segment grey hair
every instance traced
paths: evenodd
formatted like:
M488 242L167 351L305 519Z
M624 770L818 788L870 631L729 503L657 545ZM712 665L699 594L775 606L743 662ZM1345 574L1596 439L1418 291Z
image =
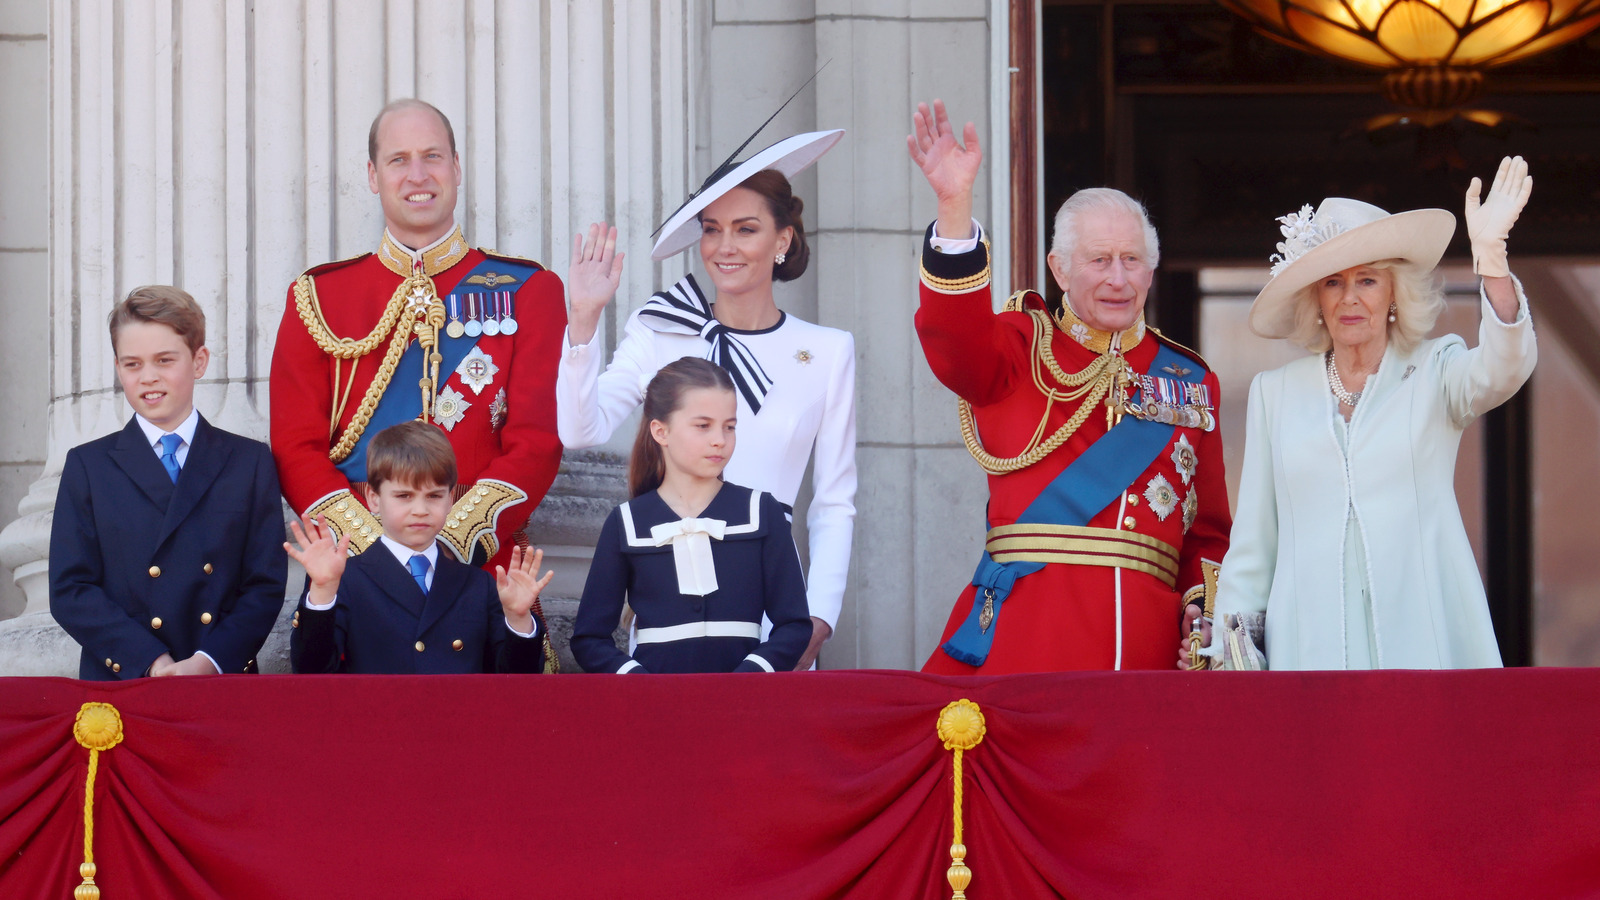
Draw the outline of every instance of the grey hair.
M1159 265L1160 255L1158 236L1145 208L1141 203L1122 191L1110 188L1086 188L1075 192L1059 207L1054 217L1052 242L1050 252L1069 262L1079 240L1076 224L1083 213L1093 210L1118 210L1137 216L1141 224L1149 264L1152 270Z
M1391 271L1393 279L1393 293L1396 321L1387 323L1388 338L1401 353L1408 353L1430 332L1444 308L1442 279L1404 260L1390 259L1364 264L1370 268ZM1324 353L1332 347L1329 330L1319 320L1321 310L1315 293L1320 278L1295 293L1291 301L1295 312L1295 324L1287 339L1313 353Z

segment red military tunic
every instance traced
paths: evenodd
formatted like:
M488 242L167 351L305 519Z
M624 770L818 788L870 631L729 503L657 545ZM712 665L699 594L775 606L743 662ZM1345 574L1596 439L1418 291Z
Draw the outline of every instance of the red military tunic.
M1219 431L1179 426L1149 467L1085 524L1103 530L1112 547L1129 531L1168 544L1177 551L1175 586L1141 568L1055 563L1019 578L991 624L994 634L987 661L977 668L936 649L922 671L941 674L1001 674L1080 669L1168 669L1174 665L1184 594L1202 584L1201 560L1222 561L1231 525ZM1046 386L1064 390L1034 356L1035 319L1023 310L992 313L987 244L965 254L939 254L925 242L920 306L915 322L929 366L940 381L972 405L977 433L986 452L1005 459L1022 454L1036 433L1047 403L1031 372L1042 371ZM1072 436L1037 462L1013 472L989 475L989 527L1010 526L1051 481L1109 430L1104 405L1098 402ZM1094 363L1112 335L1089 328L1066 309L1044 336L1062 373L1077 373ZM1120 336L1124 354L1135 373L1164 374L1150 369L1163 339L1141 321ZM969 584L957 600L940 643L947 642L968 617L978 592ZM1041 436L1054 434L1085 402L1055 402ZM1208 371L1203 381L1214 401L1219 394L1216 376ZM1043 309L1042 297L1029 292L1023 308ZM1205 366L1194 352L1166 342L1189 359Z
M482 262L499 260L535 270L514 289L516 333L478 336L474 355L488 357L440 372L432 419L445 429L458 460L459 496L441 538L460 556L474 557L488 567L505 562L515 539L553 481L563 452L556 430L554 387L566 317L560 278L528 261L468 248L458 229L423 253L424 269L442 300ZM312 335L325 324L324 338L359 341L375 331L412 260L387 234L378 252L314 268L291 287L273 355L271 374L271 443L284 493L296 513L324 514L339 533L353 532L352 551L360 552L373 543L382 528L365 512L363 491L350 492L354 481L330 459L330 451L352 422L383 363L392 328L378 335L372 350L352 361L336 359ZM384 391L411 391L422 397L417 381L394 377ZM359 453L377 429L363 429ZM333 410L341 395L345 400L337 417ZM414 318L401 315L403 328Z

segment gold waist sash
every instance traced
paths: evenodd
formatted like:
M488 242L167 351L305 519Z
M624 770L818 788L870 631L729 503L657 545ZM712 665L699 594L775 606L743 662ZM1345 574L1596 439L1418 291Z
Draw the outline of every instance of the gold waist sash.
M1179 563L1178 550L1164 541L1134 532L1094 527L1033 524L1014 524L991 529L987 534L986 549L996 563L1030 562L1101 566L1128 569L1149 574L1161 580L1170 588L1176 586Z

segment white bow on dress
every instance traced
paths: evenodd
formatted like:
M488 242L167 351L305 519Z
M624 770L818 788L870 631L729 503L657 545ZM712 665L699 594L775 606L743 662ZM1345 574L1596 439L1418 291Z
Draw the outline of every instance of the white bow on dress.
M718 586L710 543L711 539L722 540L726 526L723 520L707 518L690 518L660 524L651 528L651 536L656 547L672 545L679 590L684 595L704 596L717 590Z

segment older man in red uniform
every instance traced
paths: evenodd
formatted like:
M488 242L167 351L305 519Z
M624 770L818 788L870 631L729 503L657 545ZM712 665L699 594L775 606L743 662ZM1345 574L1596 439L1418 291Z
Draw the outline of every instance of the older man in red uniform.
M1217 380L1200 357L1145 326L1142 312L1160 248L1138 202L1117 191L1093 188L1073 195L1058 215L1049 266L1066 295L1060 309L1049 309L1038 293L1020 292L997 314L991 310L988 245L971 215L972 187L982 157L971 122L958 143L941 102L919 106L908 148L938 197L938 218L925 239L917 329L933 374L959 396L963 436L974 458L989 472L988 537L975 575L956 603L941 642L923 671L945 674L996 674L1082 669L1172 668L1186 600L1201 596L1203 560L1221 561L1231 523L1216 416Z
M351 553L363 552L375 543L383 531L364 506L365 445L382 427L419 418L445 430L456 453L460 484L441 539L462 562L490 566L504 561L556 474L562 450L556 431L554 386L566 314L561 281L535 262L470 248L452 217L462 173L450 123L437 108L418 100L398 100L377 115L369 133L369 185L382 204L386 229L377 251L308 270L291 286L274 353L271 372L271 442L284 492L296 513L324 516L338 534L352 533Z

